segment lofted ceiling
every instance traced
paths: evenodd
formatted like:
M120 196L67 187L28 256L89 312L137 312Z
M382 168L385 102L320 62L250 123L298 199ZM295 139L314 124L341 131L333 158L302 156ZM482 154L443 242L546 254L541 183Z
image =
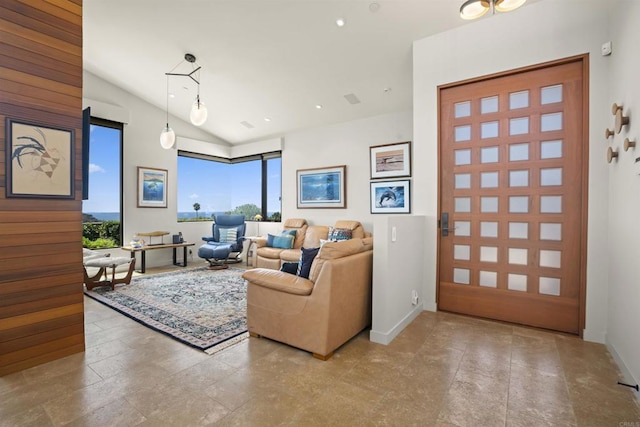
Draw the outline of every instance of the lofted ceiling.
M461 0L124 0L84 0L84 69L164 110L167 103L167 72L191 72L192 65L183 61L185 53L192 53L200 66L200 97L209 109L209 117L202 129L232 144L255 141L283 135L288 132L398 111L409 111L412 107L412 41L467 23L458 16ZM169 90L175 97L169 100L170 114L189 122L189 110L196 96L196 84L187 77L170 77ZM164 116L158 116L158 134L164 125ZM343 18L347 23L342 28L336 25L337 18ZM350 94L355 95L359 103L349 103Z

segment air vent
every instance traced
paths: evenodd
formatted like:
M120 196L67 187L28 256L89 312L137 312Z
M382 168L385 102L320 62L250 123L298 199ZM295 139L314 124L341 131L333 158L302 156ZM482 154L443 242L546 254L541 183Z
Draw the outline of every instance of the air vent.
M249 129L253 129L255 127L252 124L247 121L244 121L240 122L242 125Z
M357 97L355 94L351 93L350 94L344 95L344 97L350 104L355 105L353 104L358 104L361 102Z

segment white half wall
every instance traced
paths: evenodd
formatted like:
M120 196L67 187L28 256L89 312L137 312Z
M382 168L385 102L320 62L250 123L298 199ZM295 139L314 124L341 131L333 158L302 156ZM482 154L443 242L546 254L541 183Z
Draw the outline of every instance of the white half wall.
M611 124L611 102L608 89L608 74L610 58L600 56L601 44L609 39L608 22L610 3L593 0L574 1L560 0L546 0L527 5L513 12L485 17L461 27L414 42L414 161L419 165L414 176L414 187L419 188L423 197L415 198L415 212L427 216L425 268L426 282L423 291L426 301L435 301L436 287L436 231L438 199L438 86L467 79L581 54L589 53L589 176L586 319L585 339L603 343L607 329L608 293L608 214L609 168L604 159L606 148L603 138L604 129Z

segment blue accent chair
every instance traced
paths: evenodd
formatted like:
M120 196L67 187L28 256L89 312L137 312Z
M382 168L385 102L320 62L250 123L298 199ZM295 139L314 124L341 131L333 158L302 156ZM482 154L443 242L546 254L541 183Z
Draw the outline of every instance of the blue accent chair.
M198 249L198 256L208 261L211 268L217 269L228 268L227 264L240 262L240 255L243 249L243 244L246 228L245 218L244 215L218 215L214 217L214 223L212 229L212 236L203 236L202 240L207 242ZM232 235L235 230L235 236Z

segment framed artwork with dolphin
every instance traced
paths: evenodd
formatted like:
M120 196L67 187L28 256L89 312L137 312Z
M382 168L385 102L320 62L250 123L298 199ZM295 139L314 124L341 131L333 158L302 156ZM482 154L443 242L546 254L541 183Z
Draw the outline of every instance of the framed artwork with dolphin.
M370 183L371 189L371 213L374 214L382 213L386 214L403 213L410 213L410 180L396 180L394 181L378 181Z
M400 142L391 144L379 145L370 147L370 163L371 179L386 178L408 177L411 176L411 142Z

